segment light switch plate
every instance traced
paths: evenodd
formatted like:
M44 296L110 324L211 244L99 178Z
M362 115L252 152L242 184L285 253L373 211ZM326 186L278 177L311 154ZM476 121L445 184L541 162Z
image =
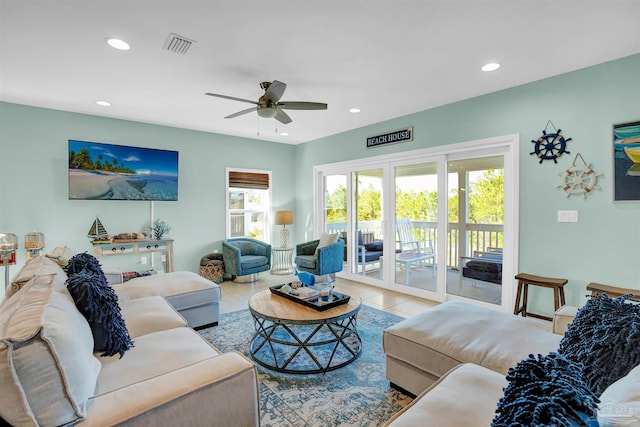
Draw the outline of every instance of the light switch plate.
M578 222L578 211L576 210L558 210L557 213L557 221L560 222Z

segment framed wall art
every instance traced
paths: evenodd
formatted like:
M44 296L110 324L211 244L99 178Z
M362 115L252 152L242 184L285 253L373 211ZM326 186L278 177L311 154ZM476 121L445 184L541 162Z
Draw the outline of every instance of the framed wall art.
M640 120L633 122L614 124L612 140L613 144L614 174L614 201L640 201Z

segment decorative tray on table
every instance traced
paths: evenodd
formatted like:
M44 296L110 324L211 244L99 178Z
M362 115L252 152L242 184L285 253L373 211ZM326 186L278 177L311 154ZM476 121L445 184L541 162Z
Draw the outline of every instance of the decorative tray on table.
M291 289L292 282L287 284L284 284L272 286L269 288L273 294L283 297L300 304L314 309L320 311L324 311L346 303L350 300L350 296L348 295L333 291L329 301L322 301L319 297L319 292L317 288L313 286L305 286L295 289ZM292 291L286 292L280 290L286 286Z

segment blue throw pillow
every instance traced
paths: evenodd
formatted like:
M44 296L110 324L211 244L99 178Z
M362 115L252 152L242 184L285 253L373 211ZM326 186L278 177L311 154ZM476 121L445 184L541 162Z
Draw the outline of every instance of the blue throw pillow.
M99 263L92 255L80 254L72 258L69 263L71 273L66 281L67 287L78 309L88 321L94 340L94 351L103 352L100 356L112 356L119 353L121 358L133 344L120 311L117 294L109 285Z
M622 296L614 299L604 294L589 299L586 303L577 313L560 343L558 352L574 362L582 364L584 368L583 377L595 394L599 396L610 385L619 379L627 375L632 369L640 364L640 305L626 301L631 295Z
M365 249L368 251L383 251L383 241L381 240L376 240L371 242L364 244Z
M492 427L537 426L598 426L596 412L599 401L582 378L582 372L579 366L557 353L551 353L545 356L530 356L509 370L506 378L509 383L504 390L504 396L498 403L495 417L491 425Z
M66 267L66 274L71 275L86 270L95 273L99 275L104 275L103 271L99 262L94 256L85 252L83 253L74 255L69 261Z

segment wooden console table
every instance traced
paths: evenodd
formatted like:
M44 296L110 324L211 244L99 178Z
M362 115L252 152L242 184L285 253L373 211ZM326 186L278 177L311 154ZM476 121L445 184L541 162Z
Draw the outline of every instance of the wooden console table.
M634 296L630 299L636 300L640 300L640 289L636 289L624 288L592 282L587 285L586 290L591 292L591 297L595 297L596 295L605 293L612 298L616 298L623 295L631 294Z
M104 244L93 244L94 256L97 258L105 256L116 256L137 254L139 255L150 254L153 258L153 254L157 252L163 253L165 257L165 272L174 272L173 253L173 239L167 239L156 240L148 239L137 239L135 240L119 240Z

